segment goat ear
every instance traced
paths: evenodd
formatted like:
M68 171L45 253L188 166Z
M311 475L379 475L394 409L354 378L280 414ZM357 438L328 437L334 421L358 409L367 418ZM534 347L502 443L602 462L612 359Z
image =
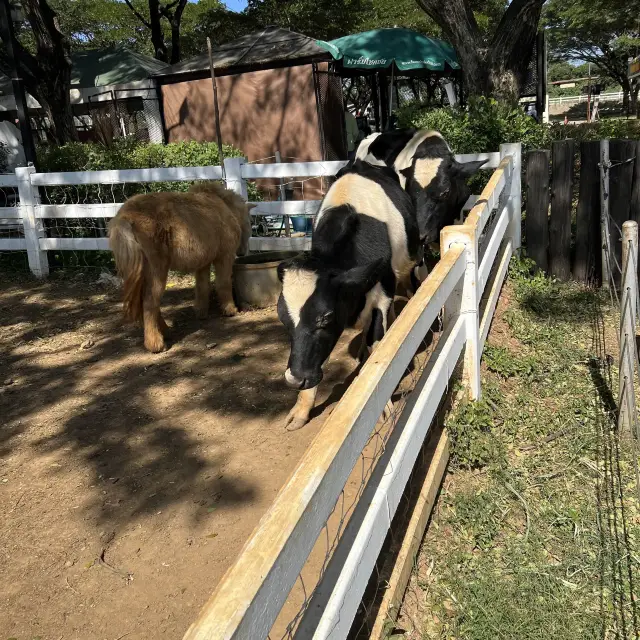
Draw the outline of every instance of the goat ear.
M352 268L341 273L335 278L334 283L346 294L357 295L368 292L375 284L379 278L384 261L378 259L377 261L360 266Z
M250 211L258 206L258 204L256 203L247 203L247 210Z
M480 160L476 161L472 161L464 163L456 163L455 168L458 175L464 178L470 177L476 173L488 160Z
M296 256L280 262L277 268L277 275L280 282L282 283L284 276L285 272L290 268L298 269L299 268L303 268L309 257L308 252L302 252Z

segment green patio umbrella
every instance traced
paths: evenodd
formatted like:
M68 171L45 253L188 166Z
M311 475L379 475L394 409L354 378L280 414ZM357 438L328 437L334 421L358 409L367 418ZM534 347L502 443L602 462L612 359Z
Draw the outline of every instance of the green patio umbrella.
M317 41L318 45L330 52L334 59L341 60L344 68L381 69L386 68L394 64L399 71L426 69L434 71L445 69L445 63L452 69L460 69L454 49L446 42L425 36L412 30L400 28L384 28L346 36L330 41Z

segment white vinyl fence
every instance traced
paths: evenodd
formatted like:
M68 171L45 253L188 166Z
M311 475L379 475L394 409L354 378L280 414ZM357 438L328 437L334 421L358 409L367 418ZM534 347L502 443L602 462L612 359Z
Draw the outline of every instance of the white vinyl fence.
M188 167L46 173L36 173L33 167L17 168L14 174L0 175L0 252L15 251L27 251L29 269L38 277L45 277L50 271L46 251L88 251L109 249L106 227L107 219L114 217L127 196L127 187L152 188L155 183L186 183L201 180L225 180L228 187L248 199L248 181L253 180L322 177L335 175L346 162L323 162L251 164L240 158L227 158L223 166ZM254 219L267 219L274 216L315 216L320 200L292 200L287 201L260 202L252 212ZM251 251L280 250L304 250L310 247L311 237L284 237L282 233L273 233L267 237L251 237L250 244ZM499 159L499 153L457 157L462 160L473 158L488 158L494 167Z
M463 361L463 380L473 400L480 396L480 358L511 256L520 245L521 212L520 145L503 145L499 153L489 155L492 177L463 224L445 228L441 235L441 260L404 309L339 402L263 518L185 636L185 640L260 640L265 638L340 639L347 638L384 541L434 417L447 390L451 376L458 363ZM435 345L419 369L392 420L380 419L385 407L397 391L407 377L407 371L444 308L444 324ZM315 571L308 570L319 545L324 557ZM352 493L357 484L354 500L347 499ZM374 460L366 469L365 460Z

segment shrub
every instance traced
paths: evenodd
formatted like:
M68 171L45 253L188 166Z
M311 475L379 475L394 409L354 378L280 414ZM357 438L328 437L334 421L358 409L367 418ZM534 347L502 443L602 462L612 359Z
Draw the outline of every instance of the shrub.
M525 114L522 109L487 98L479 98L471 101L468 108L449 108L433 109L411 104L400 109L398 120L400 126L433 129L441 132L455 153L476 153L498 150L501 143L522 142L524 152L535 149L551 148L551 141L569 138L575 139L578 143L583 140L598 140L608 138L640 138L640 124L639 120L613 119L602 120L592 124L566 125L560 123L540 124Z
M188 141L167 144L143 143L126 138L117 140L108 147L98 143L70 143L60 146L47 146L38 149L39 169L44 172L77 171L86 171L191 166L208 166L220 164L217 143ZM190 182L163 182L140 185L131 184L123 188L123 195L127 197L143 191L185 191L189 188ZM59 199L69 195L65 186L49 193L51 201L69 201ZM239 157L243 155L242 151L229 145L223 145L224 157ZM248 183L250 200L262 200L253 182ZM92 187L86 190L89 198L97 188Z
M477 153L498 150L501 143L522 142L524 151L548 145L548 128L538 123L519 109L492 99L478 98L471 101L468 108L457 108L427 109L410 105L400 110L399 117L399 126L405 126L438 130L443 135L455 153Z

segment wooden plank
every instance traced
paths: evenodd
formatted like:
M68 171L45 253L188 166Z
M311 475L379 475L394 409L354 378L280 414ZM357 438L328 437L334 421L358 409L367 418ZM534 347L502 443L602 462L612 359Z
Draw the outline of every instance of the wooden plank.
M574 140L567 139L552 142L552 174L551 197L551 210L549 222L549 273L563 281L569 280L571 275L571 215L573 188L574 158Z
M527 172L527 192L526 225L527 255L534 260L538 267L544 271L548 271L549 230L548 226L549 206L549 152L545 150L536 150L528 153Z
M109 250L109 242L108 238L39 238L39 245L41 250Z
M250 251L306 251L311 249L311 237L304 237L251 237L249 240L249 247Z
M479 277L479 286L478 295L481 297L491 272L494 262L496 256L500 247L509 223L509 205L505 205L496 222L493 226L492 233L486 248L480 264L478 273Z
M632 140L609 140L609 156L611 164L609 175L609 185L610 193L609 204L610 224L609 228L610 232L612 251L618 266L622 264L621 244L622 228L623 223L631 218L631 203L634 169L634 161L637 143ZM620 274L616 265L614 272L616 284L620 282Z
M4 187L11 188L18 186L18 180L15 174L11 173L7 174L0 174L0 187Z
M26 250L27 248L26 240L23 238L0 238L0 251L7 251Z
M248 179L277 178L311 177L320 176L334 176L341 168L347 164L347 161L319 161L317 162L312 162L269 164L254 164L246 163L242 165L241 173L243 178Z
M600 141L583 141L580 145L580 171L579 194L576 221L576 238L575 257L573 267L573 278L580 282L587 283L601 278L600 246L600 205L599 194L600 176L598 164L600 157Z
M328 637L320 632L319 626L322 620L326 621L327 609L339 588L346 582L351 586L351 582L358 578L345 575L354 568L348 563L353 559L354 547L359 547L359 552L364 553L362 542L363 537L367 546L373 544L371 535L378 541L378 532L385 536L392 517L384 507L377 515L379 521L375 526L381 529L376 533L371 532L371 509L386 499L383 486L388 476L395 478L401 469L397 461L400 446L406 447L406 430L413 429L411 416L416 417L418 403L424 404L426 390L428 386L438 403L445 390L448 377L444 380L435 380L436 384L445 382L445 388L439 396L440 387L433 387L434 367L440 355L444 358L453 358L453 353L457 353L453 366L458 360L464 346L465 330L463 320L459 318L441 337L414 390L409 397L398 422L394 428L357 504L316 588L294 637L297 640L306 640L318 632L321 637ZM432 422L424 415L416 437L422 438L421 443L410 451L417 456ZM366 584L370 575L363 564L357 563L358 577ZM353 599L351 611L355 613L353 606L357 607L360 601L357 588L349 597ZM410 473L414 465L404 458L402 463ZM339 617L348 617L347 612L342 610ZM373 554L374 561L379 552ZM392 496L392 508L395 503Z
M169 167L141 169L90 171L68 172L34 173L31 177L32 184L36 186L95 184L137 183L148 182L179 181L204 180L221 180L223 176L222 168L218 166L207 166L203 167Z
M476 204L471 210L465 222L466 225L474 226L478 237L482 232L491 212L497 205L500 195L504 188L512 170L513 160L511 157L505 157L494 172L479 197Z
M449 439L446 429L441 429L430 462L429 470L424 480L391 575L370 635L370 640L385 640L388 636L389 626L394 624L397 618L419 549L445 473L449 458Z
M456 246L445 254L398 317L312 442L302 459L245 545L238 558L219 583L215 591L185 635L185 640L223 640L266 637L289 593L373 428L421 341L465 270L464 248Z
M466 319L460 316L443 337L431 357L414 394L417 396L411 406L403 412L401 419L402 423L397 425L398 437L388 461L382 468L381 480L367 509L365 517L346 558L336 585L324 609L318 625L312 637L316 640L340 640L346 638L372 571L418 455L463 349L465 343ZM306 633L301 632L299 639L311 637Z
M89 218L111 218L115 216L123 203L99 203L81 204L40 204L35 206L35 214L37 218L46 219L66 219Z
M260 215L287 215L291 216L300 215L315 215L321 203L320 200L296 200L292 201L281 201L259 202L253 202L257 206L251 212L253 216Z
M7 219L21 219L22 215L21 214L20 208L16 206L17 207L0 207L0 218Z
M510 260L513 254L512 242L509 238L503 245L499 260L495 269L494 274L488 284L488 289L483 297L486 301L484 310L480 323L480 351L482 352L486 341L502 286L508 270Z

